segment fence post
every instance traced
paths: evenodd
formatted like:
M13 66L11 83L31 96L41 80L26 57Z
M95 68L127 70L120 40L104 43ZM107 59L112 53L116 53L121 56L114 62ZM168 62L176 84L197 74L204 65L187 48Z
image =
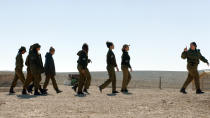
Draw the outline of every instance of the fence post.
M159 89L162 89L162 79L160 75L159 82Z

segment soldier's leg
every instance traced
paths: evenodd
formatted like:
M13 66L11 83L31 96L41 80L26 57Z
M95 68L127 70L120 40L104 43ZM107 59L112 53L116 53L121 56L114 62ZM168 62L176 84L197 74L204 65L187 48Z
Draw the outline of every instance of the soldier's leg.
M128 85L130 82L132 77L131 76L130 72L128 70L128 78L127 85L128 87ZM127 90L127 86L126 88Z
M49 81L51 77L50 75L46 75L46 78L44 84L43 89L47 89L47 87L49 83Z
M31 72L27 72L27 77L24 84L24 88L26 89L30 86L29 85L31 86L30 83L33 82L33 78ZM31 89L32 89L33 88L31 88Z
M17 78L20 79L24 87L25 80L25 77L22 71L19 71L15 74L19 77Z
M85 79L85 76L82 72L82 71L81 67L78 67L78 69L80 76L78 84L78 93L82 93L83 88Z
M193 73L193 76L195 84L196 90L200 90L200 83L199 78L199 74L197 70L196 69Z
M51 78L53 86L55 90L58 90L57 82L56 81L55 76L52 76Z
M15 75L11 85L11 88L15 88L17 83L18 77L15 71Z
M122 67L123 77L122 86L122 90L126 90L127 87L127 83L128 79L127 81L128 77L128 72L126 68L124 67Z
M190 71L187 78L187 79L184 84L182 88L185 89L186 89L188 85L192 82L193 78L193 77L190 73Z
M87 68L85 73L86 73L85 87L85 89L89 89L91 82L91 77L90 73L88 69Z
M33 75L34 81L34 89L38 91L38 90L40 87L41 75L39 74L35 74Z
M116 77L115 70L113 69L111 69L111 73L112 77L111 75L112 85L112 91L116 91Z
M107 87L112 81L112 74L109 68L107 66L107 70L109 75L109 79L106 80L100 87L100 89L103 89Z

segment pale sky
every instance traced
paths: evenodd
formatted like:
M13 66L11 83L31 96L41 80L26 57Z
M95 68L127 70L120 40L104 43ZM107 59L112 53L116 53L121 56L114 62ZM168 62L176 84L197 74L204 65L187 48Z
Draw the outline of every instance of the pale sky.
M45 54L51 45L56 48L56 53L54 57L57 72L68 72L77 71L77 62L78 56L75 54L80 50L83 43L88 43L90 47L89 57L92 59L93 63L89 65L90 71L106 71L106 54L108 49L105 45L106 41L112 41L116 47L114 51L116 55L118 64L120 67L122 51L121 50L123 44L131 44L130 48L131 64L134 70L158 70L181 71L186 70L186 61L182 60L180 56L184 48L190 44L193 41L197 42L202 54L208 59L210 59L210 0L0 0L0 39L1 43L0 50L1 55L0 60L0 70L14 70L15 64L15 57L20 46L26 46L27 48L34 43L39 43L42 45L41 52L43 60L44 61ZM208 69L205 63L201 63L198 69ZM24 60L26 55L25 53Z

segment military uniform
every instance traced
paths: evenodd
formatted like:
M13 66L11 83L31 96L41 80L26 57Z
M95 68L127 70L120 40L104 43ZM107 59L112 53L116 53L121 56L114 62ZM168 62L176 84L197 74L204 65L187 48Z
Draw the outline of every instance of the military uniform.
M30 64L29 60L30 62L30 56L29 58L30 54L29 54L26 59L25 65L27 66L27 75L26 80L24 85L24 89L28 89L29 84L34 81L34 79L31 72L30 68ZM34 88L33 87L33 85L32 85L30 89ZM31 93L31 90L30 91Z
M22 69L23 69L23 60L21 52L19 52L16 57L16 63L15 74L11 87L12 89L16 86L18 79L21 80L21 81L24 85L25 79Z
M50 78L51 79L53 86L56 91L58 91L58 87L55 79L56 72L55 71L55 67L54 60L51 53L47 53L45 57L46 58L44 67L45 71L46 78L44 84L43 89L46 90L49 83Z
M131 68L130 61L130 57L127 51L123 51L122 60L121 64L121 68L123 73L123 78L122 87L122 91L128 90L127 89L127 87L131 79L131 75L128 69L129 68Z
M112 82L112 90L113 92L116 91L116 80L115 67L117 67L116 59L114 54L112 50L109 49L108 53L107 54L107 70L109 75L109 79L108 80L103 83L105 84L103 84L99 87L101 90L105 88Z
M83 51L79 51L77 55L79 56L79 58L77 62L78 63L78 67L77 67L80 74L79 82L78 87L78 93L82 93L83 86L84 86L84 90L90 89L89 88L89 87L91 83L91 76L88 68L87 67L88 63L90 63L90 59L89 59L87 54L86 52L82 50ZM84 70L84 74L83 75L82 70Z
M188 75L187 79L184 84L182 88L185 89L190 83L193 79L195 81L195 85L197 90L200 90L199 74L198 70L199 60L203 61L204 63L208 63L208 60L201 54L199 49L193 50L189 49L191 50L185 51L183 52L181 56L183 60L184 59L187 59L187 63Z
M35 49L34 49L32 53L30 54L29 58L30 66L29 64L30 68L30 69L32 76L33 79L34 77L34 82L35 92L38 91L39 87L40 89L41 75L44 71L43 63L42 61L41 54L38 54Z

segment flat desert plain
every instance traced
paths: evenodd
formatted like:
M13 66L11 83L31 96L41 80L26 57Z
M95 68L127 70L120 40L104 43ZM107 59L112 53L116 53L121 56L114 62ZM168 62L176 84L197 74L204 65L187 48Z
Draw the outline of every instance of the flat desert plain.
M116 95L112 95L110 88L105 89L101 94L96 86L91 86L90 90L90 94L84 97L80 97L76 96L74 92L70 86L59 85L60 89L64 91L64 92L60 94L56 94L51 85L49 85L49 95L45 96L40 96L26 95L24 96L19 92L13 95L8 95L8 92L0 92L0 118L210 118L210 91L206 91L206 94L200 95L196 95L190 88L187 95L180 94L178 89L169 89L169 88L161 90L159 89L149 89L131 88L129 94L124 94L120 93Z

